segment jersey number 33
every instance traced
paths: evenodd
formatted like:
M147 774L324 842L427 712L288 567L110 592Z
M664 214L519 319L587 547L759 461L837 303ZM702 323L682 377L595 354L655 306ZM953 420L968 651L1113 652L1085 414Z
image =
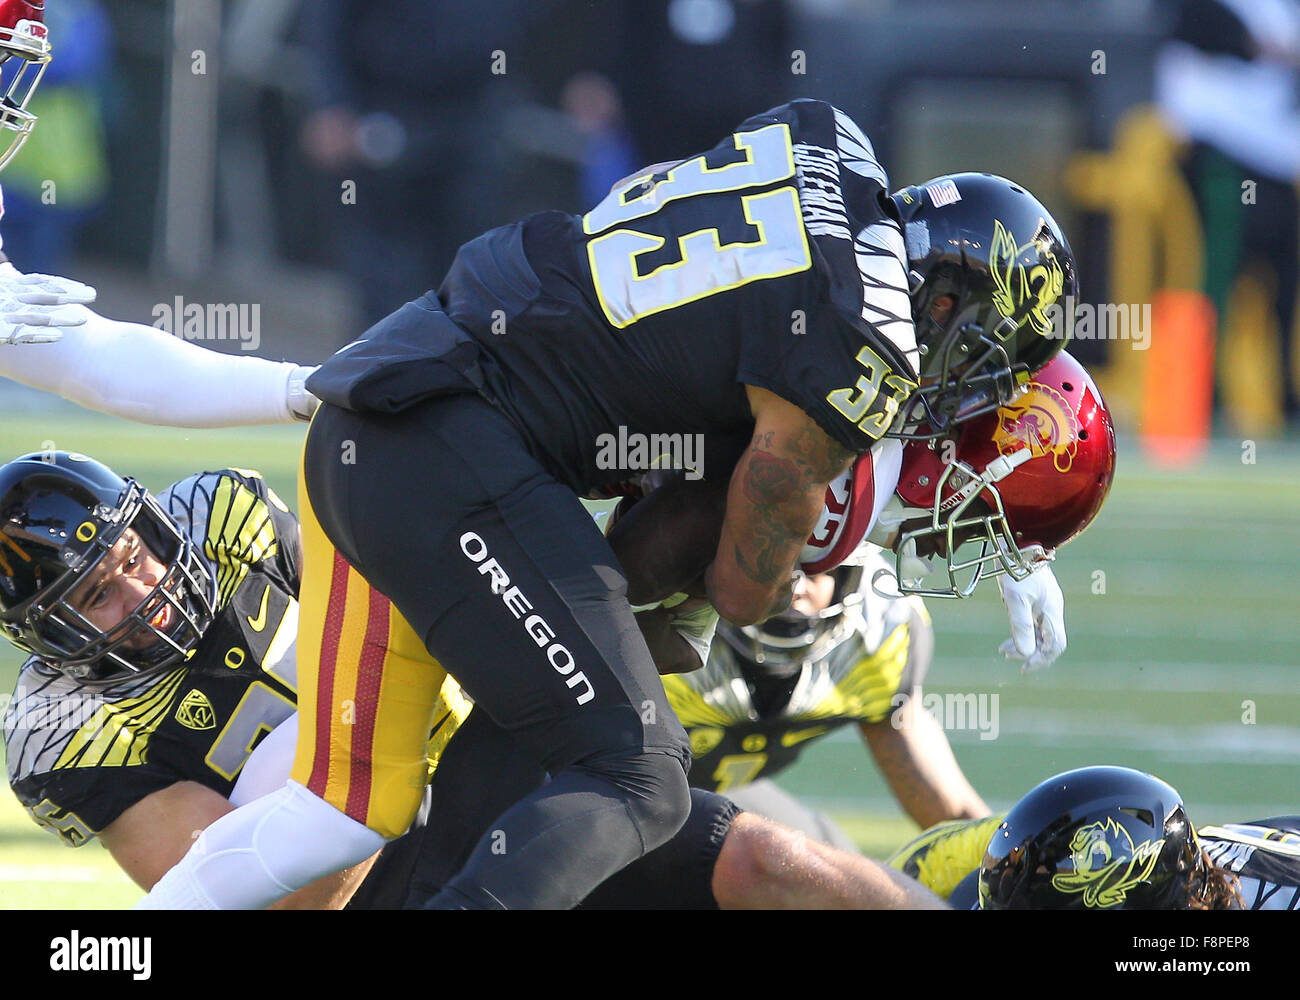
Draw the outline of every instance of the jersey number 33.
M582 220L593 283L605 317L613 327L622 329L648 316L753 282L806 271L812 262L794 180L795 168L789 127L782 123L730 136L734 149L723 144L707 153L679 163L657 181L650 175L638 175L614 190Z

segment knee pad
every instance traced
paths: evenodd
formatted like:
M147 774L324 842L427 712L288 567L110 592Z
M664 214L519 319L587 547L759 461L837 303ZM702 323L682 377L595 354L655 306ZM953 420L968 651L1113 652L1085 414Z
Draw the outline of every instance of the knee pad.
M688 763L684 756L672 750L654 750L639 748L586 758L573 767L599 778L616 788L641 839L646 853L668 841L685 823L691 808L691 796L687 775Z

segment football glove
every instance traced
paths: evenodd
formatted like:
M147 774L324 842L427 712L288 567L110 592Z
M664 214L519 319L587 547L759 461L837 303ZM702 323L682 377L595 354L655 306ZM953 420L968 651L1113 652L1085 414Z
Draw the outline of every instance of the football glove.
M94 288L70 279L38 274L22 274L8 261L0 264L0 344L48 343L58 341L63 336L59 328L84 325L86 321L85 312L75 307L93 303L97 294Z
M1048 563L1044 561L1033 573L1019 582L1007 574L998 577L1001 594L1009 615L1012 637L1001 644L999 650L1007 659L1022 662L1021 673L1028 673L1051 665L1066 649L1063 594Z

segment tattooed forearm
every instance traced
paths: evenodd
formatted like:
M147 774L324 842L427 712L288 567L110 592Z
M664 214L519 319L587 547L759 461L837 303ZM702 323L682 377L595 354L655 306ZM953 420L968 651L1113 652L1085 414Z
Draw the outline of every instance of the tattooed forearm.
M751 445L752 461L761 457L774 467L766 472L776 484L794 483L804 489L815 484L825 484L843 472L856 454L810 425L784 441L784 450L789 453L790 458L778 458L770 453L773 446L774 435L771 431L756 435ZM780 467L779 474L775 467L778 463Z
M854 455L814 428L806 428L783 442L785 455L774 454L775 435L772 431L756 434L750 450L742 484L744 497L752 505L748 544L735 546L735 560L738 567L749 579L770 587L790 573L792 550L802 543L807 534L806 516L821 502L821 490L827 482L845 469Z
M745 498L750 502L753 520L749 527L749 545L735 545L736 566L751 580L768 585L778 583L784 574L788 576L791 546L802 542L805 532L799 523L791 524L788 505L802 496L807 490L795 462L758 450L750 456L742 485ZM745 552L746 547L752 552L752 558Z
M834 442L809 415L779 396L754 386L746 386L755 428L748 451L741 457L728 484L727 506L718 550L705 575L708 596L723 617L736 624L751 624L783 609L789 600L789 582L800 552L821 511L827 483L848 469L855 454Z

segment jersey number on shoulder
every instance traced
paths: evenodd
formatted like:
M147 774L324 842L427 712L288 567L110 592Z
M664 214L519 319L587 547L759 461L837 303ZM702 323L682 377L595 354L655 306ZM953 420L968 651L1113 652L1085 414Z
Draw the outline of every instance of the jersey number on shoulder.
M811 257L803 225L797 191L793 184L755 193L742 192L795 177L795 169L789 127L781 123L733 136L736 151L745 157L735 162L718 162L726 153L718 149L678 164L658 184L641 175L612 192L583 219L584 233L593 236L586 247L594 284L604 315L613 327L624 328L642 318L755 281L797 273L811 267ZM643 256L662 249L670 239L662 232L681 233L683 200L733 193L748 230L757 230L755 239L725 242L719 228L707 226L676 236L676 259L643 273Z
M863 344L856 357L856 362L866 370L866 374L858 378L854 386L834 390L825 397L830 404L872 440L878 440L894 422L900 407L916 387L915 383L893 372L892 368L869 346Z

